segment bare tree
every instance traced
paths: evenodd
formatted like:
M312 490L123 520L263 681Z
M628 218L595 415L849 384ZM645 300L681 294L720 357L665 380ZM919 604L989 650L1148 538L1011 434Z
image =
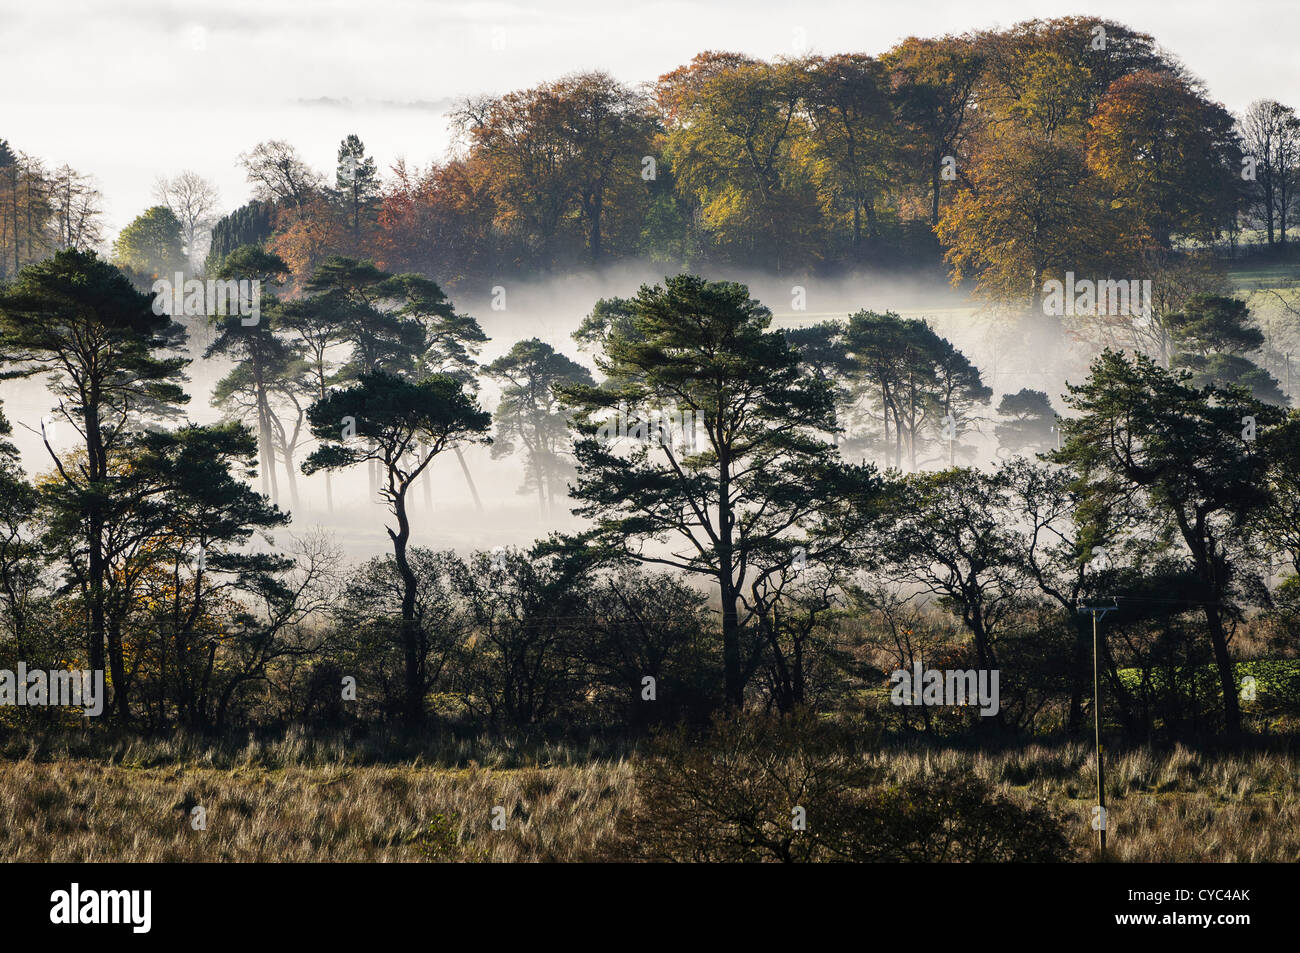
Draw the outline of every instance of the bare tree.
M1292 108L1271 100L1258 100L1252 103L1240 125L1245 156L1254 160L1254 182L1249 194L1248 210L1265 228L1268 246L1287 243L1288 213L1294 201L1293 190L1300 162L1300 120Z
M199 263L206 254L219 200L219 193L213 184L192 171L186 170L171 180L160 176L155 183L154 194L156 201L169 209L181 223L185 253L191 264Z
M92 250L103 244L101 195L90 176L79 173L66 164L56 170L50 180L49 199L52 208L51 231L54 250L76 249L83 251Z
M256 145L251 152L240 154L240 162L246 171L248 180L254 187L256 197L263 200L279 202L296 209L302 209L311 197L324 186L324 177L308 166L291 144L281 140L269 140Z

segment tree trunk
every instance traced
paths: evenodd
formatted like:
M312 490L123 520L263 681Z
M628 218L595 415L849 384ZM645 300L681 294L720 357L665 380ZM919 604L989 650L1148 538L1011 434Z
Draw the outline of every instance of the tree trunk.
M720 593L722 612L724 679L724 689L727 705L738 710L744 707L744 689L741 673L738 612L739 595L733 581L732 516L729 505L730 493L729 461L723 456L719 463L719 541L718 548Z
M415 611L416 603L417 580L407 558L407 547L410 536L410 525L406 509L405 486L394 490L393 508L398 524L398 532L388 531L393 542L395 559L403 585L401 608L401 634L405 666L405 683L404 716L408 724L413 725L421 721L424 714L424 686L420 665L418 624Z
M88 578L90 594L89 664L92 671L104 670L105 626L104 583L106 568L103 549L105 523L102 502L98 493L93 493L87 501ZM92 398L85 408L84 417L89 476L92 483L101 484L106 475L106 463L99 420L98 401Z
M454 452L467 483L474 501L476 509L479 513L483 513L483 506L471 474L468 468L461 450L459 447L454 447Z
M1232 737L1241 733L1241 716L1234 667L1228 652L1226 636L1218 606L1206 604L1205 612L1224 698L1225 728Z

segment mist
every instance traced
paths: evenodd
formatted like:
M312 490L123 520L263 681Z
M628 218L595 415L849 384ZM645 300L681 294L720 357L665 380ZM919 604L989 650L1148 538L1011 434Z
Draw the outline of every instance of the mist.
M1055 318L993 310L940 278L918 274L911 278L867 272L836 277L767 274L725 267L699 269L707 279L742 281L754 297L772 310L774 328L793 328L843 319L861 309L923 319L975 363L994 398L976 413L983 418L963 440L979 466L988 466L998 459L990 428L1000 396L1028 387L1046 392L1059 412L1066 382L1084 377L1091 349L1067 339ZM519 454L493 459L490 447L476 444L461 450L468 478L454 452L439 454L409 494L415 545L466 552L504 547L525 547L552 532L571 532L585 524L571 513L572 500L557 498L552 512L543 512L532 492L521 493L523 459ZM639 262L549 278L499 278L481 286L463 286L450 292L458 311L475 316L489 338L477 359L484 365L507 352L515 342L536 337L599 375L590 353L580 350L572 335L600 298L633 296L642 284L662 282L667 272L662 264ZM293 515L287 533L326 532L349 558L362 559L392 551L385 527L392 521L384 502L372 497L365 467L330 474L328 496L325 474L295 474L300 504L292 505L289 478L282 463L277 463L278 505ZM0 383L0 399L14 425L14 441L30 474L51 470L50 457L41 443L41 421L55 408L55 398L40 377ZM202 356L214 333L206 318L180 318L188 333L184 418L205 425L225 418L212 403L213 386L234 366L228 359ZM61 420L55 427L52 445L60 454L74 449L79 438ZM486 410L495 409L500 390L489 377L480 376L479 401ZM505 288L505 309L493 311L493 287ZM803 288L805 310L795 310L793 288ZM299 447L295 462L299 466L311 448ZM252 485L262 488L261 473Z

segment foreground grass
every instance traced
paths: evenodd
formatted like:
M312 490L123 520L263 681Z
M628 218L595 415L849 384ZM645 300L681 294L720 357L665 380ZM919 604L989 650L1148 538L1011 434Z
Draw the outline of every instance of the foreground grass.
M20 861L581 861L605 858L618 817L636 806L635 762L622 758L526 767L454 767L420 764L259 764L255 758L227 767L79 759L43 760L0 761L0 857ZM1107 760L1110 859L1124 861L1300 861L1300 757L1294 751L1214 754L1177 747L1163 752L1139 747ZM1080 859L1091 859L1095 773L1086 744L1034 745L995 753L899 746L868 755L898 779L952 767L973 771L1013 797L1045 803L1063 817ZM189 811L194 803L206 809L206 830L193 830ZM492 829L493 808L504 808L505 830Z
M633 796L629 766L601 763L579 768L504 770L444 770L413 767L305 768L270 769L134 768L75 761L52 763L19 762L0 765L0 856L16 861L409 861L432 860L538 861L581 859L607 832ZM205 809L206 830L193 830L190 803ZM492 811L497 805L506 808L506 830L491 829Z

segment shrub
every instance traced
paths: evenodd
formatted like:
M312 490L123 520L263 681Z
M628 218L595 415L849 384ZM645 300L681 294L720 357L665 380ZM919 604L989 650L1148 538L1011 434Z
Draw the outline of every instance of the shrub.
M628 858L662 861L737 862L915 861L1046 861L1067 859L1071 852L1060 821L1042 807L1025 805L995 792L974 774L953 770L896 780L870 762L847 733L823 723L806 710L788 716L736 715L719 718L708 736L694 737L681 730L659 737L648 756L636 767L637 806L621 819L613 850Z

